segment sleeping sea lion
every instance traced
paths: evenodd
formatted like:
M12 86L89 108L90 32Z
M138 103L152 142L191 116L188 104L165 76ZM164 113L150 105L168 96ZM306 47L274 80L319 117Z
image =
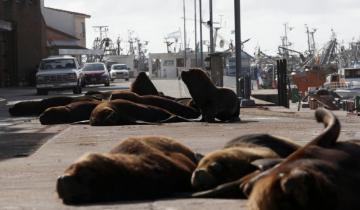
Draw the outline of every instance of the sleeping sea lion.
M213 151L205 155L200 161L192 176L192 183L193 187L199 190L208 190L219 185L229 182L237 180L250 173L258 169L259 163L255 164L252 162L262 159L275 159L277 160L286 157L298 149L300 146L288 139L282 137L274 136L267 134L250 134L238 137L226 143L223 149Z
M39 119L42 125L59 124L72 123L81 121L85 120L89 120L91 114L93 110L97 105L101 103L100 101L94 101L96 100L92 101L84 101L74 102L69 104L65 106L61 106L51 107L47 109L40 115Z
M90 119L90 124L95 126L114 125L120 125L133 124L139 122L188 122L188 120L175 115L161 108L132 102L127 100L117 99L106 102L103 102L96 107L91 114Z
M123 141L117 146L107 153L94 153L85 155L66 169L64 175L58 178L57 183L57 191L60 198L67 204L74 204L128 200L134 200L153 199L170 196L176 193L188 192L192 190L190 182L191 173L195 169L197 161L195 154L192 150L171 138L156 136L149 136L145 137L131 137Z

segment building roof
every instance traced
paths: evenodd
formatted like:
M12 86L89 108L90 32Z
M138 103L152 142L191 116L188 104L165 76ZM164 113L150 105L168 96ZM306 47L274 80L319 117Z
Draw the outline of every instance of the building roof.
M84 16L86 18L90 18L91 16L87 14L81 13L70 11L58 9L54 8L46 7L44 8L56 11L68 13L80 16Z

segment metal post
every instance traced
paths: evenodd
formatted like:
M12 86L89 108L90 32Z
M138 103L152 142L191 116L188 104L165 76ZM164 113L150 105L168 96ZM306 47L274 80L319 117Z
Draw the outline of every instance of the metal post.
M204 68L204 61L203 48L203 44L202 29L203 20L202 17L202 0L199 0L199 4L200 20L200 64L201 68Z
M209 13L210 21L209 19L210 35L210 53L214 53L214 43L213 28L213 7L212 0L209 0L209 9L210 15Z
M242 64L241 61L241 31L240 12L240 0L234 0L235 13L235 37L236 57L236 92L238 97L243 97L242 90L241 92L242 87L240 85L240 73Z
M187 65L187 57L186 46L187 44L186 41L187 43L186 38L187 40L186 31L186 11L185 0L183 0L183 7L184 23L184 69L186 69Z
M195 49L194 47L195 51L195 64L197 68L198 66L198 53L197 38L197 2L196 4L197 0L194 0L194 20L195 26L194 24L195 32Z

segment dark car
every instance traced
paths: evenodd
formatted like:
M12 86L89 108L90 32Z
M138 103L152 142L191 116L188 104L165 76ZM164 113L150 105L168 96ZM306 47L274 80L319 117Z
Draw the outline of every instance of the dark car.
M85 63L85 64L82 70L83 72L84 77L83 81L84 81L83 85L96 84L104 84L105 86L109 86L110 84L110 77L109 73L106 68L105 64L101 63Z

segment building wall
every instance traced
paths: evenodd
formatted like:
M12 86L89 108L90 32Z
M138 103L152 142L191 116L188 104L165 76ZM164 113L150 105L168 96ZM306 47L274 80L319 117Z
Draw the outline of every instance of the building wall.
M51 27L76 37L75 28L75 22L74 20L75 18L73 14L56 10L48 9L50 8L45 8L44 11L44 16L46 24Z
M81 46L86 47L86 29L85 18L82 16L75 15L75 37L77 37Z
M41 0L35 0L31 1L27 0L21 1L11 1L0 1L0 8L4 10L0 12L0 19L11 22L13 26L13 30L10 32L6 32L7 43L10 48L10 50L6 52L6 71L0 83L1 86L27 85L34 82L34 77L37 65L44 56L45 51L45 26L41 11Z

